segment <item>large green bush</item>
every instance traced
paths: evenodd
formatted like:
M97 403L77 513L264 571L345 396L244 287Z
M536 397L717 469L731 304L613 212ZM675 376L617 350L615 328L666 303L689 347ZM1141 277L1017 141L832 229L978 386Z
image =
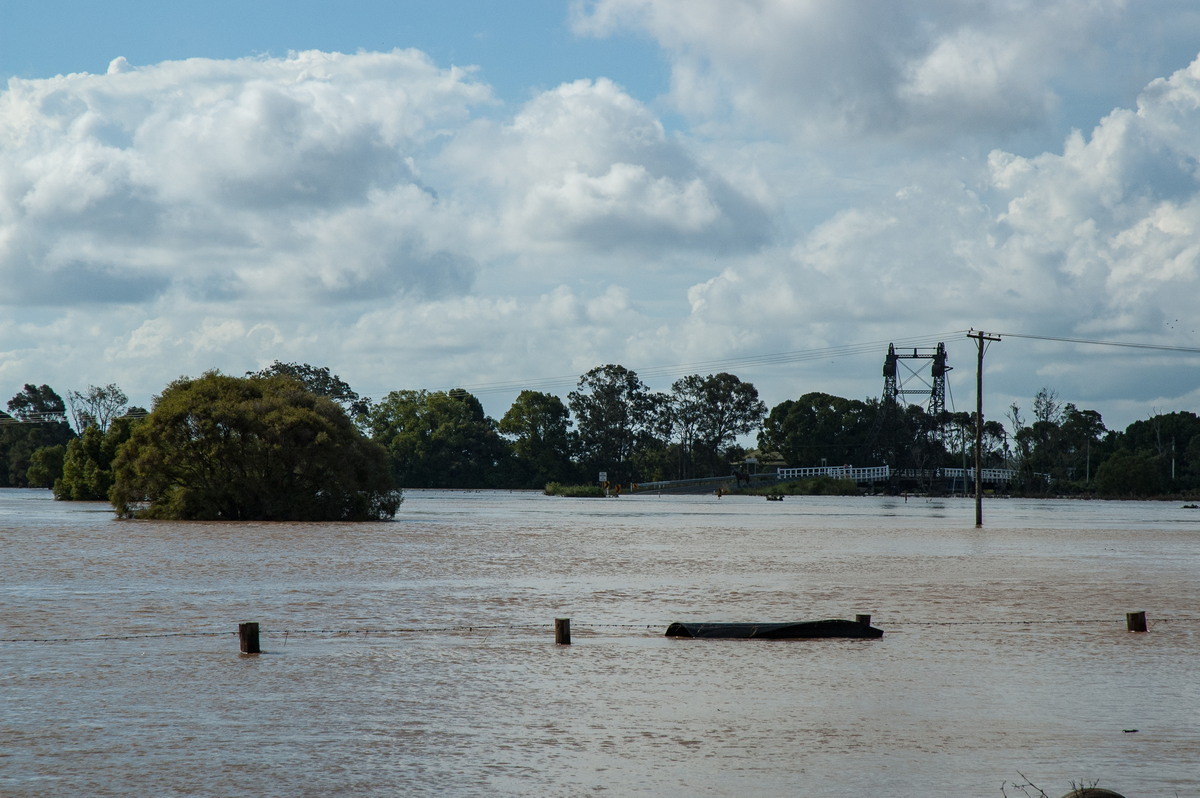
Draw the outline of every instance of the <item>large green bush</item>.
M139 424L117 455L110 501L122 515L171 519L210 520L374 520L393 517L402 497L394 487L385 449L361 435L339 404L306 391L300 383L285 376L237 378L210 372L197 379L183 378L169 385L144 423Z

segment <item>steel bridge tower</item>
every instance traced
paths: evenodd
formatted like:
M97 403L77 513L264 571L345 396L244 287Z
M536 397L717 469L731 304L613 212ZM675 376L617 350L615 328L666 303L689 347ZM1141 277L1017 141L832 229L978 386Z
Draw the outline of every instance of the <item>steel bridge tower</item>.
M894 344L890 344L883 368L884 383L883 402L895 404L901 397L915 396L928 398L927 402L908 402L912 404L924 404L929 415L937 420L945 410L945 374L953 367L947 366L947 355L944 343L938 343L936 348L913 348L910 352L897 352ZM907 361L915 360L918 364L910 366Z

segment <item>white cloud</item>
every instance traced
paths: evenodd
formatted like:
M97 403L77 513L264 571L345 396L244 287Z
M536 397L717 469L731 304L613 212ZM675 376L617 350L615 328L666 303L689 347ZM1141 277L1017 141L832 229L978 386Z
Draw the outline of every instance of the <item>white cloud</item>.
M727 267L723 274L691 287L692 312L702 327L731 329L743 318L794 331L791 347L802 349L814 330L832 331L827 344L896 336L898 330L986 328L1025 333L1198 346L1200 334L1193 307L1200 288L1200 135L1182 135L1181 131L1200 131L1200 58L1189 67L1146 88L1135 110L1115 110L1088 135L1071 134L1061 151L1027 158L1000 151L992 152L985 169L961 170L957 181L935 171L886 199L840 211L792 245ZM1118 387L1099 373L1113 368L1139 370L1150 365L1091 350L1039 356L1039 366L1007 375L1009 390L1035 393L1038 379L1064 379L1063 392L1088 397L1101 388L1163 402L1163 375ZM1171 406L1194 406L1194 384L1175 396Z
M1169 63L1147 57L1193 46L1200 22L1189 2L1163 2L1139 12L1126 0L1023 0L1000 3L987 0L898 3L882 0L590 0L577 6L572 23L584 35L609 36L628 30L649 33L671 57L671 99L678 109L705 124L717 118L741 128L757 122L778 134L814 142L845 144L846 136L918 140L943 148L962 136L990 138L1042 126L1062 111L1063 91L1106 96L1110 105L1125 98L1117 92L1141 87L1127 82L1130 72L1143 76L1143 83ZM1126 73L1115 79L1095 81L1073 75L1080 65L1091 72Z
M609 80L581 80L537 95L506 124L480 122L470 128L447 150L446 160L464 182L496 195L497 233L513 251L544 248L552 251L581 246L594 251L657 256L668 250L711 248L730 250L751 248L763 243L769 224L760 202L733 187L728 180L699 164L681 144L671 139L651 112Z
M1076 57L1112 71L1113 58L1096 52L1122 23L1139 30L1146 23L1120 2L1033 4L599 0L584 7L576 24L596 35L632 26L658 37L675 70L671 100L692 115L681 119L599 75L538 92L517 108L501 107L471 71L439 68L421 53L297 53L284 58L179 61L139 67L115 58L106 74L11 81L0 97L0 368L3 384L50 383L61 391L117 381L143 405L172 378L215 368L238 375L280 359L327 365L364 393L560 378L609 362L638 366L701 363L970 328L1200 345L1191 305L1200 280L1200 65L1151 82L1128 108L1107 109L1045 151L1009 145L1008 131L1038 128L1078 100L1072 87L1095 80L1070 67ZM1120 380L1108 360L1058 347L1025 362L995 358L993 380L1000 409L1054 380L1066 400L1133 413L1149 404L1194 410L1197 388L1151 359L1118 362L1138 377ZM857 397L877 394L884 347L864 361L730 369L755 382L769 404L815 389ZM511 397L486 398L489 413L501 415ZM970 349L958 340L951 354L964 367Z
M2 301L58 304L144 300L173 288L198 297L321 296L333 301L356 292L436 294L469 286L475 266L435 217L453 215L417 177L411 164L490 97L486 87L470 82L466 73L438 69L420 52L349 55L306 52L280 59L192 60L133 69L118 59L106 75L77 74L45 80L13 80L0 99L0 273L12 287Z

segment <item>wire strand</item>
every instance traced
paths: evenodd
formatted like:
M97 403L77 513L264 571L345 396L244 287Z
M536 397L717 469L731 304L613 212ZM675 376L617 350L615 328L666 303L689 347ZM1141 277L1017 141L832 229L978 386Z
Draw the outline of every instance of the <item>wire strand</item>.
M553 628L554 623L494 624L463 624L439 626L416 626L346 629L321 628L303 629L259 629L260 636L349 636L433 634L509 631L529 631ZM889 621L876 618L871 624L877 627L894 628L912 626L998 626L1120 624L1125 622L1125 618L1081 619L1022 619L975 621ZM34 638L2 638L0 643L66 643L143 640L171 638L237 636L238 629L219 631L184 631L143 633L123 635L69 636ZM639 630L656 631L667 628L671 623L590 623L573 621L572 632L584 634L591 630L602 629ZM1150 617L1151 624L1200 622L1200 617L1184 616L1170 617Z

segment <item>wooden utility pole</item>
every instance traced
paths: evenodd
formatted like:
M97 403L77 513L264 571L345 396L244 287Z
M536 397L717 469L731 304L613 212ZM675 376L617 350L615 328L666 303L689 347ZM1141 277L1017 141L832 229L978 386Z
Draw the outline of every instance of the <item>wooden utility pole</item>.
M975 494L976 528L981 528L983 524L982 515L982 452L983 430L983 383L982 379L985 342L1001 340L999 336L990 336L982 331L972 331L968 332L968 337L976 339L978 349L977 372L977 404L975 454Z

